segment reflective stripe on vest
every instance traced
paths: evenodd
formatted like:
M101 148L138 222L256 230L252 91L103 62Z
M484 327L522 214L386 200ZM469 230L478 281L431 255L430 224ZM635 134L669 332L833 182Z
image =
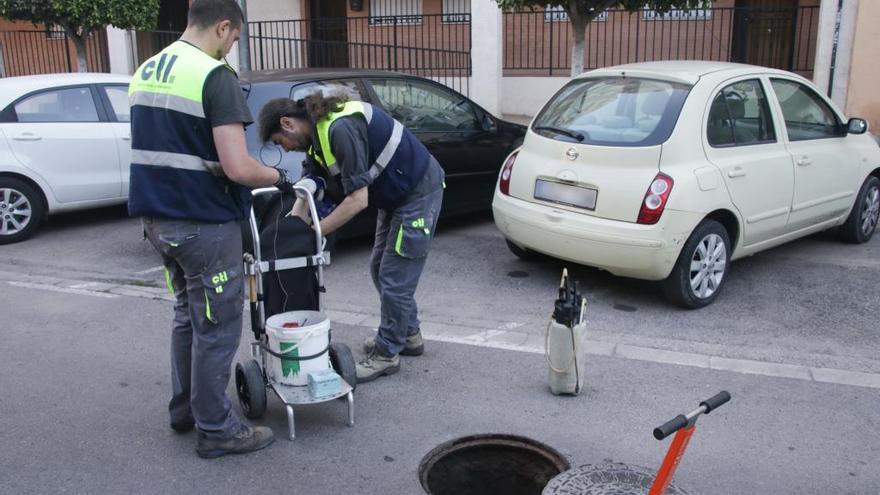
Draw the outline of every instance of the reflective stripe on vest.
M228 181L220 165L210 123L206 117L203 96L205 83L215 70L233 70L222 61L215 59L189 43L178 40L141 65L134 74L129 86L129 99L131 107L131 175L129 197L129 213L139 216L154 216L212 222L224 222L243 218L250 205L250 189Z
M346 102L341 111L330 114L316 124L318 141L321 149L321 155L316 154L312 148L308 153L319 163L325 166L333 176L337 175L341 172L331 148L329 131L332 123L343 117L354 115L363 115L369 127L373 116L373 108L370 104L357 101ZM391 136L368 171L373 179L378 177L391 160L400 144L403 136L404 126L394 119Z

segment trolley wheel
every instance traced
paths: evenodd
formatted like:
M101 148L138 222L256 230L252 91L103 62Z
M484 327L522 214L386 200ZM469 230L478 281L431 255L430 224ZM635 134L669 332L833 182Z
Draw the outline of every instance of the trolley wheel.
M356 388L357 380L355 360L350 349L345 343L330 343L330 349L329 351L331 364L334 370L351 386L353 390Z
M266 384L261 368L258 362L252 359L244 363L237 363L235 373L236 389L241 408L247 418L253 419L261 417L265 411L267 403Z

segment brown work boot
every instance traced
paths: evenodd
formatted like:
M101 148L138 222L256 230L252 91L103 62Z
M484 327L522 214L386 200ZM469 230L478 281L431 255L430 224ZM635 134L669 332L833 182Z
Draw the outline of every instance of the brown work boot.
M404 349L400 352L400 355L407 356L421 356L424 352L424 343L420 331L415 334L406 337L405 345ZM364 351L367 355L372 354L373 350L375 347L375 337L371 337L365 341L363 347Z
M271 444L274 440L274 433L270 428L258 426L254 427L244 426L241 430L228 439L210 439L204 438L200 433L197 448L197 454L203 458L215 458L232 454L243 454L259 450L264 448Z
M363 383L373 381L381 376L394 374L398 372L400 368L400 360L398 355L387 357L374 348L374 351L363 360L356 365L357 383Z

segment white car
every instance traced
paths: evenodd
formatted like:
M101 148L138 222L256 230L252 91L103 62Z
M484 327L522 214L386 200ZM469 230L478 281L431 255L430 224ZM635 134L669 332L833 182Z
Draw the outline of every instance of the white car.
M715 62L673 61L624 65L592 71L572 80L548 102L532 123L521 148L509 156L500 174L493 201L494 219L513 253L527 259L536 252L603 269L620 276L663 281L664 291L671 302L690 309L705 306L718 297L731 261L815 232L838 227L844 240L861 243L871 239L880 214L880 148L862 119L847 120L835 105L807 80L792 73L760 67Z
M131 76L104 74L80 74L76 73L18 77L0 79L0 201L0 244L19 241L31 235L50 213L125 203L127 198L130 157L130 133L127 88Z

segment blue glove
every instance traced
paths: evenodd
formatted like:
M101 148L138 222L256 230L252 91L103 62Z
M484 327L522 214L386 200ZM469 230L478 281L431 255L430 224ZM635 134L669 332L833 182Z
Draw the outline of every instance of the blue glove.
M337 205L328 198L325 198L321 200L316 202L316 207L319 219L323 219L330 215L335 209Z

